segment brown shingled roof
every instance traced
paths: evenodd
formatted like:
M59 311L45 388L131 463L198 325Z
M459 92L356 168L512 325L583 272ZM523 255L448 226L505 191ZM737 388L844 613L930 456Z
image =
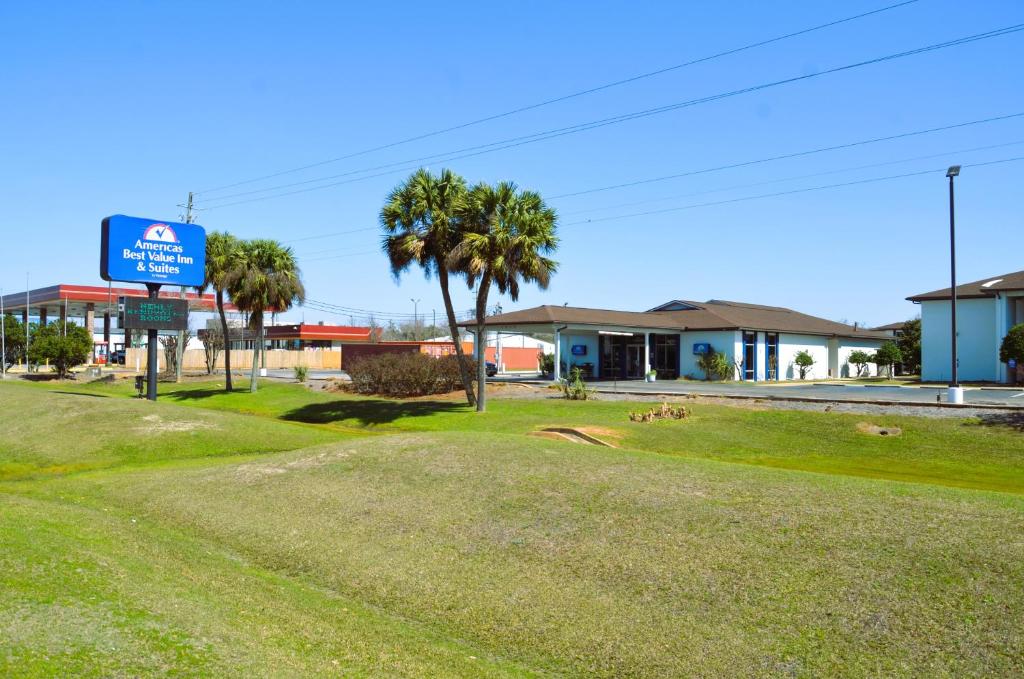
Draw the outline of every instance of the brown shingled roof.
M957 286L957 297L962 299L991 297L1002 291L1009 291L1024 290L1024 270L999 276L995 276ZM917 295L906 298L910 301L915 302L950 299L950 289L949 287Z
M886 339L887 335L808 315L785 308L718 300L712 300L703 303L681 300L694 308L688 310L635 312L547 305L487 317L485 324L489 326L536 325L581 325L629 327L643 329L683 331L692 330L757 330L818 335ZM471 327L476 321L466 321L462 326Z

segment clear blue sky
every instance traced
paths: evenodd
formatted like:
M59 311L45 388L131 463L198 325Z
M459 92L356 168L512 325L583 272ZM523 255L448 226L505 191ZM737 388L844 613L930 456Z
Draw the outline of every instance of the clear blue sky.
M212 3L6 3L0 13L0 193L3 197L0 284L6 293L23 289L27 269L34 288L59 282L98 284L99 220L113 212L175 220L185 194L336 157L891 4L876 2L697 3ZM1024 155L1024 144L980 151L960 150L1024 140L1024 117L895 141L610 191L549 200L561 214L560 270L548 291L526 289L517 304L502 300L505 309L547 303L643 310L671 298L717 298L790 306L809 313L876 324L912 317L917 309L903 298L948 282L946 181L943 172L829 190L581 224L573 222ZM546 196L1024 111L1024 32L1007 36L835 74L448 163L471 181L511 179ZM215 207L214 197L378 166L742 88L1024 22L1024 5L1012 1L976 3L924 0L865 19L418 142L198 197L199 207ZM206 227L291 242L300 258L309 297L346 306L409 313L419 297L421 313L441 308L435 283L414 272L395 284L372 230L332 238L296 239L374 226L383 197L408 171L400 171L322 190L204 211L197 220ZM1024 161L965 169L958 182L959 272L963 281L1024 268L1021 246ZM936 154L932 158L731 190L718 189ZM456 308L470 309L473 296L459 288ZM348 320L305 310L305 320Z

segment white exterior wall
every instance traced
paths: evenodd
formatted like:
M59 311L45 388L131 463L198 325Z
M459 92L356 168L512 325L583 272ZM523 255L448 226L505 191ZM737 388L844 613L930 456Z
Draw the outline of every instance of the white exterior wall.
M680 334L680 359L679 374L683 377L690 377L694 379L704 379L704 374L697 364L698 355L693 354L693 344L698 343L709 343L715 352L724 353L728 361L732 363L736 355L735 339L736 333L732 331L689 331Z
M762 381L766 379L766 359L767 361L765 341L766 342L766 332L758 332L756 335L755 362L755 381Z
M997 299L991 298L958 300L957 308L959 376L960 381L999 381L1002 373L998 363L998 348L1002 338L997 331ZM950 314L950 300L936 300L921 302L922 340L922 380L927 381L946 382L951 379Z
M802 350L808 351L815 360L814 365L809 368L807 374L807 379L824 379L827 375L829 359L828 350L828 338L821 336L780 333L779 338L779 368L781 380L799 380L799 371L794 362L796 354Z
M856 377L858 367L849 363L849 356L852 352L860 350L872 356L882 344L882 340L839 338L838 355L839 371L836 376L841 377ZM865 367L864 376L878 376L878 366L873 363L868 363Z

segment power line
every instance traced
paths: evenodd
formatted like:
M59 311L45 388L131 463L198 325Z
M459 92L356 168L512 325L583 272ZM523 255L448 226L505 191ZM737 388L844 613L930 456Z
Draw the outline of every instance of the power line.
M600 212L620 208L710 194L806 179L810 179L829 175L887 166L954 155L995 149L1024 144L1023 139L1003 143L945 151L944 152L829 170L807 174L779 178L758 182L734 185L677 195L585 209L561 214L566 215L582 214L590 212ZM303 258L302 262L319 261L354 256L374 254L379 251L370 251L307 259ZM618 218L619 217L578 220L560 226L567 226ZM698 206L724 204L719 202L698 204ZM641 213L627 216L640 216L648 214L656 214L658 210L651 213ZM912 173L908 175L897 175L894 177L913 176L920 173ZM764 196L786 195L787 191L779 194L768 194ZM852 185L844 183L828 187ZM817 189L801 189L797 192L804 191ZM752 200L749 196L740 200ZM669 208L675 210L681 208Z
M698 105L836 73L987 39L1004 36L1024 30L1024 24L1018 24L968 36L812 73L800 75L698 98L579 124L545 131L435 155L400 161L404 163L436 160L452 161L476 156L603 127ZM416 169L419 165L415 164L384 172L266 196L255 197L203 208L201 210L209 210L284 197L329 188L399 172ZM369 168L336 175L282 185L211 199L224 200L237 196L268 192L330 179L337 176L348 176L375 169ZM393 163L383 167L393 167L401 163Z
M298 253L298 256L305 257L332 253L345 254L358 254L351 251L351 245L347 245L343 247L335 247L327 249L315 251L305 252L305 251Z
M350 307L335 304L307 298L301 306L316 309L314 310L326 311L340 315L365 316L373 316L382 318L386 320L390 319L399 320L406 319L410 320L414 318L414 314L399 312L391 312ZM472 312L456 312L456 317L463 316Z
M333 232L326 234L317 235L293 239L283 242L286 243L292 243L318 239L363 232L373 230L377 230L377 227L365 227L367 228L352 229L343 231Z
M303 260L306 262L312 262L359 256L363 256L373 254L378 254L380 250L372 250L366 251L329 256L313 258Z
M735 169L764 163L801 157L827 152L906 138L982 124L1024 117L1024 112L1008 114L937 127L874 138L762 158L650 178L582 190L550 196L550 200L572 197L623 188L731 169Z
M459 124L425 133L344 155L246 180L199 191L196 195L214 192L322 166L444 134L539 108L678 70L684 68L807 34L916 3L919 0L908 0L880 8L738 47L670 66L606 83L593 87Z
M896 179L905 178L946 171L947 167L942 167L888 176L868 178L854 181L803 188L724 200L692 204L642 212L600 218L588 219L561 225L565 227L661 214L692 209L736 203L762 199L865 184ZM990 161L963 165L963 167L980 167L1024 160L1024 156L1020 156Z
M632 206L720 193L739 188L749 188L799 179L809 179L827 175L925 160L958 154L963 154L1022 144L1024 139L1019 139L1014 141L978 146L940 153L843 168L744 184L736 184L682 195L577 211L567 214L578 214ZM851 181L792 189L779 192L697 204L606 217L590 218L558 225L562 227L673 212L703 207L709 207L811 192L828 188L836 188L905 177L912 177L939 171L932 169ZM980 167L1023 160L1024 156L964 165L964 167ZM316 258L302 261L317 261L323 259L333 259L349 255L339 255L335 257ZM352 254L375 254L376 249L365 253Z
M692 176L745 167L777 161L804 157L837 150L841 150L929 134L1024 117L1024 111L967 121L941 126L860 140L760 158L637 180L576 191L550 196L548 200L553 200L665 181ZM378 227L368 227L326 233L294 239L284 242L291 243L328 238L370 231L376 231Z
M604 211L613 209L709 194L799 180L886 166L959 154L995 149L1024 144L1024 140L1017 140L1009 142L947 151L939 153L842 168L757 182L712 189L666 197L636 201L567 212L560 212L562 216Z

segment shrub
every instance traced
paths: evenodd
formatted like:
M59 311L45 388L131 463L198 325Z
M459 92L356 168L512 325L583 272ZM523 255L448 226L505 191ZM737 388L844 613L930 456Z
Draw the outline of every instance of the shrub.
M538 355L539 368L541 373L547 375L553 374L554 370L554 353L545 353L539 350Z
M582 378L582 373L580 368L574 366L571 370L569 379L561 379L561 387L564 398L571 400L587 400L593 398L594 391L587 388Z
M384 354L362 358L346 368L356 393L403 397L447 393L463 387L456 355L436 357L425 354L408 352ZM475 362L466 360L471 373L475 373Z
M798 369L799 379L804 380L812 367L816 363L814 358L807 350L801 350L795 354L794 362Z
M299 382L303 383L307 381L309 369L307 366L298 365L293 368L295 379Z
M1002 340L1000 348L1000 361L1004 363L1009 363L1010 359L1016 361L1018 365L1024 363L1024 322L1011 327L1007 334Z
M705 380L724 380L731 379L733 374L733 367L723 353L715 351L709 348L707 353L700 355L697 362L699 367L705 374Z

